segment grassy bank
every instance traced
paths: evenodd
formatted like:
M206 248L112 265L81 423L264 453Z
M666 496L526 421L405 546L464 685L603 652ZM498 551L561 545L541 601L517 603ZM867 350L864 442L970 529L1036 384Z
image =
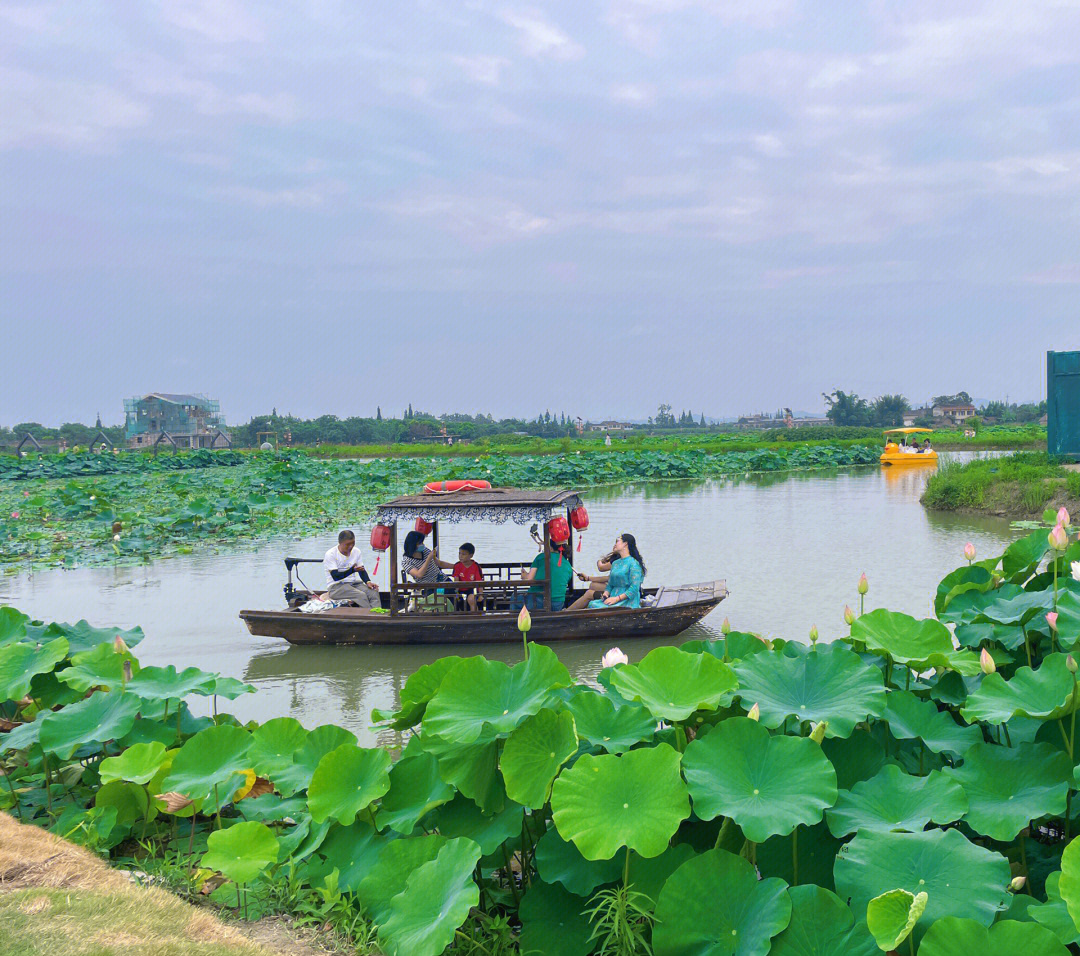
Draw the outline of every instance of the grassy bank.
M981 513L1019 518L1039 518L1047 507L1064 505L1074 512L1080 500L1080 472L1068 470L1044 453L1019 453L1006 457L975 460L965 464L951 463L943 465L929 478L921 500L926 507L936 510Z

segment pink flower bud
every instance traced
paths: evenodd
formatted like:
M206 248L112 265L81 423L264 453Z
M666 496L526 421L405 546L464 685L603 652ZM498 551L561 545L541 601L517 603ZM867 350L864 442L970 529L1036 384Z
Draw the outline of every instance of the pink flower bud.
M1070 516L1068 510L1063 506L1059 508L1057 515L1057 523L1066 528L1070 527Z
M850 606L845 605L843 613L843 618L846 624L851 625L853 624L856 618L854 612Z
M725 617L722 623L721 628L721 632L726 635L731 632L731 625L729 619Z
M980 665L984 673L988 675L996 672L996 665L992 657L985 647L980 652Z
M755 721L760 721L760 711L759 706L756 702L750 709L747 715L748 718Z
M810 629L809 634L809 638L812 643L816 643L819 638L819 633L816 625L812 625Z
M1067 535L1063 526L1059 522L1048 535L1048 541L1051 548L1058 551L1064 551L1068 546Z
M20 513L17 511L13 511L11 514L11 518L16 519L20 518Z
M602 657L601 666L604 668L612 667L621 664L629 664L628 656L617 647L613 647L606 652Z
M1027 881L1026 876L1017 876L1010 881L1009 888L1010 892L1015 893L1013 894L1020 892L1024 887Z
M1058 612L1048 612L1046 615L1046 619L1051 629L1057 631Z
M860 577L858 583L857 588L859 595L864 595L868 593L868 582L865 572Z
M964 557L970 562L973 561L976 555L976 550L974 544L969 541L963 548Z
M518 616L517 623L518 628L521 633L526 634L531 628L531 616L528 610L527 606L523 606Z

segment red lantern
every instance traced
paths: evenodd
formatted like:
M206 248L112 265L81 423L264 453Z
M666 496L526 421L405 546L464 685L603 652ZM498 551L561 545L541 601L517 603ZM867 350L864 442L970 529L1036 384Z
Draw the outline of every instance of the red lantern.
M565 517L557 516L549 521L548 526L549 537L553 543L559 544L567 542L570 536L570 531L568 523Z
M387 526L378 523L371 531L370 541L370 545L373 551L380 552L386 551L389 548L391 539L391 529Z
M433 525L422 518L418 517L415 523L415 530L426 536L433 530Z
M570 511L570 520L575 530L582 531L588 528L589 524L589 518L587 510L582 504Z

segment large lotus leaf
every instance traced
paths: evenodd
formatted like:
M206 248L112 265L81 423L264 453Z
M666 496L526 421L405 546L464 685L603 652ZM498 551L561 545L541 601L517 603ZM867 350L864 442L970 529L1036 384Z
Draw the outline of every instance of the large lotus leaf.
M799 645L789 645L781 651L771 651L754 655L734 666L739 682L739 694L745 707L758 704L761 722L767 727L778 728L789 716L801 721L827 721L827 736L848 737L857 722L881 715L885 707L885 693L881 671L866 664L846 643L837 643L809 648Z
M786 929L773 940L768 956L878 956L880 951L864 924L856 926L850 909L836 894L819 886L810 884L790 887L788 891L792 906L791 919Z
M172 664L165 667L149 666L142 669L126 687L129 691L146 700L163 700L186 697L192 694L207 696L212 693L217 675L203 671L196 667L189 667L179 673Z
M339 875L339 889L355 892L364 878L376 863L383 848L391 844L377 833L367 821L357 819L350 827L344 827L334 824L316 851L327 873L337 868Z
M998 600L1014 596L1023 592L1023 588L1011 583L1006 583L996 588L991 588L986 590L970 589L954 596L944 613L938 617L944 623L952 623L958 626L966 625L978 618L984 608Z
M64 809L54 823L48 827L49 831L67 840L87 846L100 849L113 846L127 834L128 828L117 823L118 810L115 806L96 806L85 808L78 804L72 804Z
M1048 744L1017 743L1012 749L982 742L964 752L963 765L943 771L963 787L970 807L963 820L979 833L1000 841L1010 841L1032 820L1046 815L1063 814L1066 806L1066 794L1071 784L1072 763L1066 754Z
M544 708L517 727L505 743L500 763L508 798L524 806L539 809L546 805L556 773L577 752L578 742L573 715L568 711L557 712Z
M405 890L391 900L389 918L380 926L379 941L387 956L439 956L454 940L456 931L467 919L471 909L479 902L479 889L473 878L473 871L481 855L480 849L474 842L464 839L454 839L441 848L436 859L421 865L409 876Z
M887 952L898 949L900 944L908 938L925 909L928 898L926 892L914 894L902 889L896 889L880 895L869 901L867 911L867 928L874 937L880 949Z
M447 672L435 695L428 703L423 719L424 732L458 744L489 741L512 732L521 721L540 710L550 697L553 690L571 684L570 676L553 651L541 644L530 648L530 658L511 667L502 662L475 657L462 660Z
M968 800L959 784L939 771L934 771L925 777L908 776L897 765L888 765L873 779L856 784L851 791L840 791L834 806L827 811L826 816L830 830L838 838L849 834L871 830L888 831L920 831L930 822L941 824L950 823L960 819L968 809Z
M800 826L787 836L774 836L755 847L755 861L762 876L777 877L790 884L813 883L834 891L833 870L836 857L842 842L831 834L824 820L811 827ZM741 843L725 847L735 852L741 848ZM795 873L795 862L796 850L798 859L798 879ZM735 828L736 833L741 836L741 831Z
M573 715L578 736L591 744L601 747L610 753L622 753L640 742L650 740L656 729L656 718L640 704L625 704L619 707L607 695L586 687L580 687L567 699L566 706Z
M446 674L464 659L454 654L438 659L430 664L423 665L410 675L400 693L400 708L396 711L374 709L371 716L374 721L389 722L392 728L398 730L408 729L419 723L423 718L427 705L438 690Z
M278 861L279 841L271 829L262 823L252 821L236 823L226 829L211 831L207 843L208 848L200 862L203 867L221 872L228 878L239 884L249 883L269 867Z
M437 737L421 735L422 748L435 756L439 763L439 772L442 779L481 807L485 813L496 813L502 810L507 799L499 764L499 742L495 740L489 742L469 745L456 744Z
M98 692L83 700L47 715L42 722L39 741L44 750L66 759L80 746L93 742L102 743L125 736L133 727L140 705L139 699L118 689L110 692Z
M664 885L673 872L697 852L687 843L672 845L659 856L646 859L635 854L631 856L629 871L629 883L634 891L642 895L648 902L644 904L648 910L655 908L655 904Z
M54 709L66 706L83 698L85 694L75 690L58 680L56 670L37 674L32 677L28 696L42 709Z
M576 896L587 897L596 887L613 882L621 877L623 870L623 859L615 857L607 860L587 860L573 844L563 840L556 829L552 827L538 840L535 849L535 862L539 876L546 883L559 883Z
M439 852L448 842L446 837L439 835L427 835L394 840L382 847L375 861L357 887L357 895L368 916L377 924L383 924L390 916L390 905L393 898L406 889L409 877L418 867L437 858Z
M124 664L128 662L133 674L139 673L139 665L130 651L118 652L112 644L102 644L95 648L72 656L72 665L57 674L58 679L76 691L85 692L95 687L110 689L124 686Z
M1004 625L987 622L958 625L954 630L954 634L959 644L977 651L985 644L998 644L1006 650L1013 651L1024 644L1024 629L1016 625Z
M825 738L822 742L823 752L833 765L836 772L838 789L851 789L857 782L873 777L885 763L885 752L881 743L868 731L860 729L847 738Z
M638 665L625 665L611 671L611 683L625 699L640 701L658 720L682 721L698 710L715 710L724 696L736 688L737 682L735 673L730 666L707 654L692 654L670 646L662 646L650 651Z
M225 698L229 700L234 700L242 695L256 692L256 687L233 677L215 676L212 687L210 689L210 694Z
M0 754L28 749L39 741L39 736L44 719L53 715L51 711L41 711L36 716L34 720L16 725L13 729L5 733L0 734Z
M928 896L924 927L945 915L959 915L989 925L1008 900L1007 886L1011 877L1008 861L1001 855L971 843L956 829L910 833L869 831L858 835L842 847L837 857L834 873L838 895L848 898L857 919L864 918L869 900L890 890L900 888L915 894L926 892ZM913 934L917 940L923 930L917 925Z
M963 918L944 917L933 924L928 930L918 951L920 956L1067 956L1068 950L1049 930L1035 923L1007 920L998 923L988 929L977 921Z
M408 835L428 812L446 803L454 797L455 789L441 779L437 759L429 753L421 751L403 755L389 771L390 785L378 808L377 821L380 828L388 826L397 832Z
M238 727L223 725L208 728L188 739L175 755L170 771L162 785L165 792L174 791L184 794L193 800L210 799L214 807L227 803L234 793L244 781L244 771L249 768L248 751L251 745L251 733Z
M592 949L591 939L592 927L588 918L583 912L586 905L585 901L572 895L561 886L535 880L522 899L518 914L522 923L519 941L521 956L586 956Z
M357 815L388 791L390 784L389 770L391 762L390 753L380 748L361 748L347 742L324 755L315 769L308 790L308 802L312 817L317 823L333 817L343 826L348 826Z
M783 881L773 878L759 881L752 865L743 858L723 850L714 849L688 860L668 878L657 902L653 935L653 956L764 956L769 952L772 938L786 928L791 918L792 905Z
M32 679L35 675L49 673L68 653L68 645L65 638L61 637L39 646L26 643L11 643L0 647L0 702L8 700L20 700L29 693Z
M113 780L97 788L94 795L95 806L103 808L112 806L117 812L117 824L129 826L135 822L156 814L150 814L150 798L144 787L125 781Z
M163 743L152 742L130 746L120 756L105 758L98 767L100 778L103 784L113 780L123 780L141 784L148 784L166 761L166 749Z
M1007 625L1025 625L1037 615L1053 609L1054 603L1053 591L1022 591L1014 596L1001 596L982 607L980 614L973 621L977 623L986 622Z
M1045 884L1047 903L1036 903L1028 906L1026 911L1029 917L1052 931L1063 944L1070 945L1080 942L1080 932L1069 913L1067 905L1061 896L1059 883L1061 875L1060 871L1048 874Z
M969 695L961 711L963 717L971 723L982 720L994 724L1004 723L1015 716L1054 719L1071 712L1075 705L1073 698L1075 682L1067 667L1067 655L1058 653L1047 656L1036 670L1026 666L1017 668L1011 679L1005 680L1000 673L992 673L985 676L977 690Z
M279 836L280 848L279 859L288 860L295 864L299 864L312 855L321 845L334 824L328 820L321 824L314 824L309 815L303 814L296 818L297 822Z
M941 667L972 675L980 673L978 658L968 650L955 650L949 629L937 619L917 620L911 616L881 608L859 616L851 627L851 639L864 642L867 648L877 653L890 656L896 663L908 665L918 670Z
M69 641L69 654L73 655L91 650L103 643L112 644L118 636L130 648L134 647L143 640L144 635L141 626L126 630L118 628L94 628L84 619L75 624L63 623L53 623L45 627L26 624L27 636L39 641L43 635L49 638L56 636L64 636Z
M958 568L943 578L937 588L934 604L935 613L937 617L947 623L957 623L947 615L947 606L960 594L975 591L986 591L992 586L993 578L989 570L979 565L971 565Z
M306 736L299 748L293 755L292 763L285 765L283 761L277 763L279 768L270 778L280 793L286 796L292 795L308 787L316 768L323 757L332 750L347 743L356 744L355 734L335 725L327 724L317 727Z
M722 815L731 817L751 842L762 843L770 836L788 834L799 824L811 825L819 821L825 808L831 806L837 798L835 771L816 742L809 738L772 735L758 722L742 716L723 721L704 736L689 743L683 760L684 772L697 816L708 821Z
M921 739L928 749L936 753L947 752L959 754L983 738L978 726L958 724L949 711L939 710L932 702L919 700L912 692L895 690L888 693L886 710L883 718L888 724L891 735L898 740L911 739Z
M25 624L30 620L29 616L8 605L0 605L0 647L13 642L21 640L27 636Z
M1080 836L1071 840L1062 853L1061 862L1061 874L1058 885L1059 891L1075 924L1080 928Z
M622 847L628 846L644 857L653 857L663 852L682 821L690 815L689 795L680 773L680 754L667 744L660 744L655 747L631 751L621 755L584 755L571 767L561 773L554 784L551 801L553 821L564 839L571 840L588 860L609 859Z
M476 803L459 793L450 802L439 808L436 824L440 833L451 838L467 838L479 844L485 856L495 852L509 838L522 836L524 809L519 805L508 800L501 811L491 814L484 813Z
M1032 532L1009 545L1002 556L1002 569L1006 577L1012 578L1024 572L1029 573L1034 570L1036 566L1049 549L1048 535L1046 529L1040 529Z
M304 744L308 736L307 730L296 720L290 717L278 717L265 722L252 732L252 744L249 753L252 768L259 775L275 781L279 775L288 770L294 762L294 755Z

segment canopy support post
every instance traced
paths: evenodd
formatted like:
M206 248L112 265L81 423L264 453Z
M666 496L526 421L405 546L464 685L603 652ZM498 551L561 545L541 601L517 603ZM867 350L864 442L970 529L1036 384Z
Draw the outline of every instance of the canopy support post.
M398 573L398 560L397 521L390 523L389 588L390 616L394 618L397 614L396 588Z
M544 592L544 607L546 611L552 611L551 566L551 545L549 529L549 522L545 521L543 528L544 536L544 562L545 576L543 594Z

